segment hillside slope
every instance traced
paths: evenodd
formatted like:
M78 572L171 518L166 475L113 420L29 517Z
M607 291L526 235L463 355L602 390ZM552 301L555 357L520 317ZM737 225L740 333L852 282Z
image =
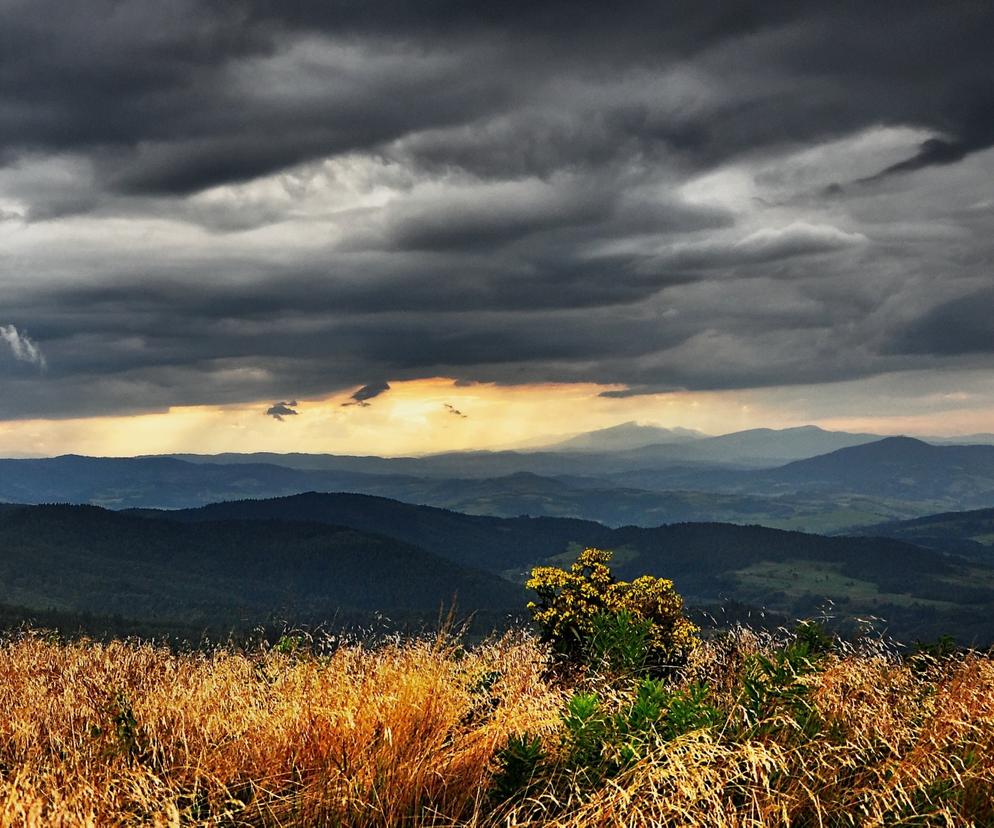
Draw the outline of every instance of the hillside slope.
M796 616L816 614L829 601L834 602L839 618L869 614L886 617L892 630L905 637L949 632L966 637L994 635L994 568L889 538L829 537L750 526L710 523L673 524L656 528L625 527L613 530L592 522L552 519L508 519L484 518L361 496L310 494L267 501L217 504L201 509L166 513L162 516L181 521L215 521L223 518L327 521L363 529L375 525L378 531L409 543L417 543L461 565L485 568L523 583L529 568L540 563L567 564L584 545L615 550L616 570L625 578L648 574L672 578L691 603L711 605L729 599Z
M906 540L921 546L943 550L971 557L975 557L994 562L994 508L948 512L902 521L891 521L864 528L858 533Z
M456 598L462 610L513 608L520 604L520 589L495 576L460 565L394 539L320 523L268 521L219 521L195 525L111 512L94 507L35 506L0 513L0 603L39 609L217 626L252 626L275 614L288 619L332 620L338 613L433 613Z

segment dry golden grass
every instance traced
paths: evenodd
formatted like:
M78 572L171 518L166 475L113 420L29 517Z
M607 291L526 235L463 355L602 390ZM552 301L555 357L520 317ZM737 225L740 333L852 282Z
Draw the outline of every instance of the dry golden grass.
M452 646L425 641L377 648L344 647L324 658L262 653L175 654L151 645L77 643L58 645L27 636L0 648L0 818L5 826L183 824L200 820L228 824L303 825L354 825L447 824L473 819L472 809L482 800L492 755L513 730L552 731L562 698L543 683L541 654L527 641L508 638L460 656ZM473 690L492 681L486 694Z
M651 742L642 758L594 782L558 759L566 745L561 712L575 688L546 678L546 652L526 636L511 636L466 651L443 639L337 649L325 656L227 650L178 654L150 644L53 643L29 634L0 644L0 821L6 826L230 825L335 826L467 825L649 826L994 825L994 662L974 655L939 662L910 664L884 652L826 656L816 671L799 678L819 725L806 731L788 711L773 708L762 722L748 722L738 683L750 655L771 648L771 642L742 633L722 641L705 643L676 683L705 682L726 722ZM511 734L538 734L549 757L539 784L518 802L496 802L490 793L497 755ZM565 683L598 690L608 705L624 705L627 689L586 676Z

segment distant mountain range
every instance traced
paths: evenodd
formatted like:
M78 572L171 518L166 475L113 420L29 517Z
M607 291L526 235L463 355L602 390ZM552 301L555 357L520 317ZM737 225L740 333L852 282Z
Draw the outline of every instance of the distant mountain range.
M714 437L683 429L668 429L627 423L616 427L587 433L552 446L530 451L457 452L416 457L392 458L270 453L204 455L177 454L172 457L193 462L224 463L270 463L306 470L331 470L381 474L388 473L424 476L493 477L522 472L553 476L567 474L595 474L626 471L651 466L680 464L755 467L774 466L838 449L881 439L879 435L826 431L814 426L783 429L755 429Z
M938 445L910 438L827 432L820 429L754 430L714 438L625 423L542 452L476 452L396 459L302 454L116 458L64 457L0 461L0 590L0 623L35 613L42 618L75 619L89 628L177 631L247 628L276 618L367 622L379 612L394 624L422 622L453 598L485 628L523 609L525 574L536 563L565 563L585 545L614 549L620 576L670 576L693 604L710 607L725 602L763 608L783 618L811 615L831 601L840 618L884 616L894 634L906 639L952 632L965 640L994 641L994 445Z
M260 455L313 468L289 467L275 463L243 462L242 455L185 460L169 457L115 458L62 457L37 460L0 460L0 500L22 503L86 503L113 508L187 508L225 500L272 497L310 491L363 493L483 515L514 517L520 515L580 518L615 526L650 526L683 521L715 521L761 524L777 528L830 532L950 510L994 506L994 446L937 446L909 438L885 438L774 467L760 469L658 460L653 448L615 453L599 467L603 455L581 452L515 456L528 466L536 456L580 462L579 471L552 476L523 471L489 477L478 474L446 477L436 473L418 475L423 460L294 455ZM744 431L734 439L763 451L771 434ZM785 441L824 441L824 433L795 430L778 433ZM458 455L458 463L479 470L471 455ZM490 467L494 455L482 455L481 467ZM512 459L502 454L498 467Z
M880 435L826 431L813 425L779 430L762 428L736 432L731 434L701 439L688 444L674 447L642 447L654 459L666 458L699 463L748 465L753 466L765 465L774 466L787 461L812 457L838 449L872 442L881 439Z
M764 497L788 496L819 497L829 500L847 495L879 499L884 502L915 504L927 511L994 504L994 446L934 445L909 437L890 437L771 468L750 470L744 469L686 467L665 467L612 474L607 477L616 485L658 490L677 488L714 492L741 493Z
M565 564L585 545L616 550L616 573L627 578L649 573L672 578L691 604L711 607L727 601L759 607L788 618L816 615L826 607L844 625L859 617L882 616L889 632L905 640L949 632L964 640L994 641L994 565L960 558L891 538L828 537L749 526L709 523L611 529L595 522L546 518L504 519L469 515L360 495L310 493L285 498L215 504L193 510L116 513L92 507L41 506L0 509L0 617L9 618L14 605L43 613L84 614L133 620L135 624L198 627L216 630L247 628L274 618L309 622L368 619L379 613L395 620L430 617L451 600L492 625L523 609L527 596L522 585L529 568L540 563Z

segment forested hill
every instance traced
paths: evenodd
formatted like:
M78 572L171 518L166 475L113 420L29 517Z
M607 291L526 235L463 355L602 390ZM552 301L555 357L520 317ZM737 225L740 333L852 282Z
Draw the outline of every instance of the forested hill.
M694 591L708 589L709 580L756 561L799 559L837 562L857 570L877 571L881 576L902 577L909 573L939 575L951 565L949 558L905 542L884 538L831 537L751 526L717 523L679 523L652 528L630 527L612 529L591 521L551 518L496 518L471 515L365 495L308 493L280 498L219 503L197 509L170 511L143 510L138 513L186 522L208 522L222 520L271 520L319 522L350 527L363 532L375 532L421 546L458 563L499 572L535 565L581 545L626 550L619 558L618 569L627 576L647 573L677 577L694 585ZM894 560L903 562L895 573Z
M42 610L89 613L168 623L201 624L214 627L251 627L274 616L295 620L332 620L340 613L434 613L456 599L461 610L506 610L520 606L521 589L491 574L467 568L395 539L358 532L346 527L301 522L291 525L277 521L219 521L195 525L110 512L96 507L66 506L36 506L0 511L0 603Z
M350 527L359 531L377 533L419 546L464 565L498 572L531 566L566 549L572 543L607 547L613 540L612 530L596 522L565 518L524 517L502 518L465 514L435 507L414 505L380 497L359 494L310 492L304 494L261 500L246 500L218 503L195 509L169 511L141 510L135 513L188 522L244 520L310 521Z
M289 524L298 519L348 525L363 531L371 528L407 543L418 543L462 566L473 565L522 583L530 566L543 563L566 564L580 547L598 546L616 551L616 571L625 578L648 574L671 578L692 603L711 605L729 599L795 616L815 614L832 602L837 617L886 616L890 630L903 637L948 632L970 638L994 635L994 568L889 538L829 537L750 526L713 523L674 524L651 529L632 527L611 529L592 522L546 518L490 519L365 496L312 493L273 500L217 504L200 509L156 514L174 520L202 522L226 518L284 520Z
M539 564L568 565L580 548L591 545L614 550L616 574L627 579L645 574L672 578L692 606L713 606L726 600L763 608L789 618L816 615L829 605L840 624L869 615L886 619L888 631L905 640L948 633L969 641L994 641L994 567L889 538L829 537L732 524L694 523L613 529L587 521L540 518L501 519L466 515L366 496L307 494L274 500L225 503L191 511L114 513L96 507L32 506L0 509L0 605L131 618L141 622L250 628L275 616L308 622L331 621L343 614L382 614L395 619L433 614L455 597L462 612L481 611L491 622L523 609L528 597L523 586L529 568Z
M948 512L903 521L893 521L863 528L858 533L902 539L917 544L979 559L994 563L994 508Z

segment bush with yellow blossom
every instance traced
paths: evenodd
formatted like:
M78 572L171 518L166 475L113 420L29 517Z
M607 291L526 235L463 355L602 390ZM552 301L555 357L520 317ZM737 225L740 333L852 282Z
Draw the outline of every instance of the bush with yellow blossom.
M684 660L698 642L698 628L685 617L683 601L670 580L644 575L630 582L616 580L607 564L612 558L611 551L589 548L582 551L569 570L546 566L533 569L527 587L537 593L538 600L529 603L528 607L543 636L557 651L573 660L587 659L598 636L607 630L626 627L633 635L644 636L647 660L655 664L673 664Z

